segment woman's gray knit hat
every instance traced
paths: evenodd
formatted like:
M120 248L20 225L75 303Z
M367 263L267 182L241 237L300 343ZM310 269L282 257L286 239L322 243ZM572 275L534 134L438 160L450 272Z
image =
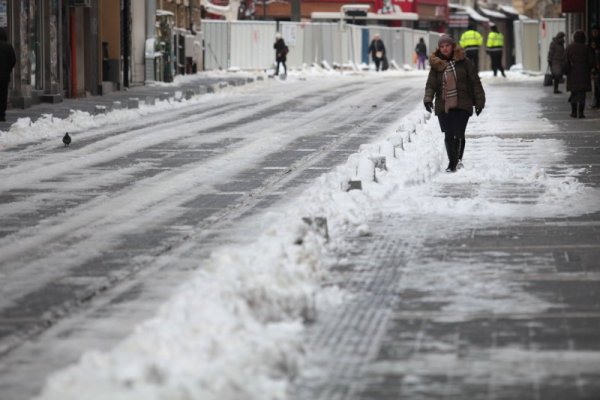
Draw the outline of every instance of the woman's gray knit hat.
M443 35L439 38L438 43L438 47L439 47L443 44L448 44L455 45L455 40L449 35Z

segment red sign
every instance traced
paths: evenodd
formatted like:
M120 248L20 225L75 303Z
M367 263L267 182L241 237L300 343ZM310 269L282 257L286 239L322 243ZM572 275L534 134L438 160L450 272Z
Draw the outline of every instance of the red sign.
M585 11L585 0L561 0L562 10L563 13L584 13Z
M404 12L412 12L412 13L416 12L416 1L414 0L392 0L392 4L396 6L399 6L401 11Z

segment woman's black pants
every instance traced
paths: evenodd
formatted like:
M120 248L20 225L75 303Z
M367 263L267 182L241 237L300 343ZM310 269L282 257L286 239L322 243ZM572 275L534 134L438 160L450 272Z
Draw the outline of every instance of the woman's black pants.
M442 113L438 115L438 119L441 129L445 135L445 143L449 161L448 168L455 171L457 163L462 160L465 148L465 133L467 124L470 117L469 113L465 110L459 109L453 109L446 113Z

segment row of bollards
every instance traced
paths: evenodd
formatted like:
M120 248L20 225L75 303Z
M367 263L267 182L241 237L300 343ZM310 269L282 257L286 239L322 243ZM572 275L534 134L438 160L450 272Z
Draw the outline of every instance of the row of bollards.
M411 143L414 137L422 132L425 128L424 124L430 117L430 113L425 113L417 119L411 118L406 118L402 121L395 133L387 137L386 140L375 145L365 145L361 146L361 150L374 150L379 154L376 156L365 156L360 154L351 156L358 157L353 178L342 184L342 190L348 191L355 190L362 190L363 186L363 182L377 182L377 171L387 171L386 157L394 158L398 158L401 152L405 151L409 143ZM376 150L372 146L377 146Z

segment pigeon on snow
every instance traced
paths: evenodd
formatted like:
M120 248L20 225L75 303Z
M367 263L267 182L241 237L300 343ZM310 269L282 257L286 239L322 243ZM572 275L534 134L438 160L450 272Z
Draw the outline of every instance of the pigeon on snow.
M71 142L71 138L67 132L62 139L63 143L64 143L65 147L69 146L69 145Z

